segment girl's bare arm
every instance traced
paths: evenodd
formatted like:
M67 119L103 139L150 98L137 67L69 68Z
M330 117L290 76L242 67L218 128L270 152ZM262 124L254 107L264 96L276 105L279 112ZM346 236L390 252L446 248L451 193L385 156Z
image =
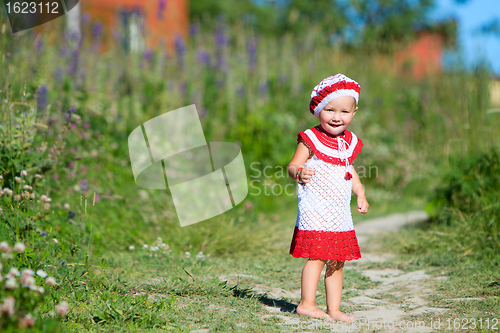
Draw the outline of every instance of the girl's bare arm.
M296 150L292 159L287 168L288 174L291 178L295 180L297 174L297 170L305 164L309 157L309 151L307 147L301 142L297 146ZM309 182L311 178L314 174L314 170L311 168L305 168L301 170L299 176L299 180L305 183Z

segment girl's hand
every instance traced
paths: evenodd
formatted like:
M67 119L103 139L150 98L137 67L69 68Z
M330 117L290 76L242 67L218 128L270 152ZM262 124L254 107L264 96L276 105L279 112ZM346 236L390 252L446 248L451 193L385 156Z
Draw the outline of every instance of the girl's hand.
M306 167L302 169L299 174L299 180L304 183L307 184L315 173L315 170L309 167Z
M368 210L369 206L369 205L364 194L363 195L359 195L357 198L358 212L363 213L361 214L366 214Z

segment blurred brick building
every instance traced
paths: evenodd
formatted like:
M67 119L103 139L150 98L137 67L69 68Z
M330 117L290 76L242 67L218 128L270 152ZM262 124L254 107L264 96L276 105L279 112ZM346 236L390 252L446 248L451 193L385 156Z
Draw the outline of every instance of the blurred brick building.
M439 73L441 69L442 54L445 44L445 36L439 33L432 33L424 31L417 34L417 38L404 49L395 53L394 57L395 65L402 71L411 75L417 79L421 79L426 76L433 73Z
M172 51L175 40L179 35L187 39L188 29L188 0L84 0L80 2L79 14L89 16L93 22L99 22L103 24L103 29L106 33L104 47L106 47L106 40L119 37L123 47L133 51L139 51L149 48L154 48L162 44L166 45L167 49Z

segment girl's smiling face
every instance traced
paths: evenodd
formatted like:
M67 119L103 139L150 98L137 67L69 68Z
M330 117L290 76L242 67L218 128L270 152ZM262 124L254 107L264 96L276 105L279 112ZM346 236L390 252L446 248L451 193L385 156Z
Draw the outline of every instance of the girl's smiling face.
M343 96L334 99L324 107L319 116L321 126L325 131L331 134L336 136L342 134L345 129L347 129L351 122L354 115L357 111L356 101L353 97L347 96Z

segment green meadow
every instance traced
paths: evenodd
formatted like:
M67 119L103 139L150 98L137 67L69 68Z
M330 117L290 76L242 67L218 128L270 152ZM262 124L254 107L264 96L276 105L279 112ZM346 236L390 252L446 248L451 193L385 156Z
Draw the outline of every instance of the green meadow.
M5 288L5 279L0 282L0 302L9 294L16 299L15 315L1 314L0 327L3 332L19 332L19 318L29 312L37 319L31 331L104 332L187 332L191 330L277 332L286 330L278 320L260 318L266 313L262 304L293 310L295 303L290 298L274 299L251 289L256 282L272 287L299 289L301 262L287 254L297 211L296 184L286 176L286 168L295 150L297 133L318 124L308 107L312 88L326 76L342 72L361 84L359 109L350 128L365 144L354 165L365 187L371 211L364 217L357 213L353 202L354 223L391 213L426 209L431 219L380 240L386 251L398 254L402 269L426 269L430 272L445 272L452 278L439 287L451 297L484 297L485 301L447 303L455 317L498 318L500 285L499 205L500 181L500 115L489 102L490 72L481 66L471 70L458 65L417 82L405 71L394 70L391 56L345 50L326 44L319 28L312 27L304 37L260 35L238 23L196 32L187 40L178 40L172 53L154 49L129 54L111 39L105 51L100 51L105 35L89 23L83 27L83 42L57 32L37 35L31 31L13 36L2 27L0 38L0 139L1 208L0 239L11 246L22 241L25 251L2 257L4 277L12 266L45 271L58 282L40 295ZM163 113L195 103L207 141L236 142L242 149L250 191L245 200L227 213L181 228L169 190L144 190L135 184L128 152L128 134L146 121ZM346 270L344 288L363 290L375 283L358 273ZM53 312L63 300L70 305L64 316Z

